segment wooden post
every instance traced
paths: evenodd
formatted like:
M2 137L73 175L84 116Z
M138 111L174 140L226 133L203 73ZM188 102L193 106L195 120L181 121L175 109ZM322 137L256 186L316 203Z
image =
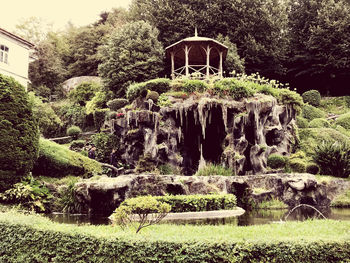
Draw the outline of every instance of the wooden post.
M206 78L209 79L210 75L210 48L208 43L207 47L206 52L207 57L205 58L207 59L206 62Z
M223 75L223 53L221 50L219 54L220 54L220 58L219 73L219 77L221 77L222 79Z
M169 53L171 54L171 75L172 79L175 79L175 72L174 57L174 52Z

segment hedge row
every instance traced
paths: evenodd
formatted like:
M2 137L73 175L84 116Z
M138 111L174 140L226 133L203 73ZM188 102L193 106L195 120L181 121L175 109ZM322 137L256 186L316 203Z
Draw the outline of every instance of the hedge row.
M231 194L221 195L179 195L171 196L173 195L165 196L160 196L155 199L170 204L172 208L170 212L191 212L221 210L225 209L227 210L236 208L237 204L237 201L235 196Z
M53 230L43 224L46 222L40 222L36 224L18 224L6 220L0 222L1 237L0 242L0 262L70 262L74 263L99 262L107 263L112 262L158 262L189 262L193 263L212 262L320 262L348 262L350 251L350 243L348 239L336 240L336 239L316 241L308 241L297 239L289 241L274 240L268 241L251 241L247 240L237 241L232 240L216 241L210 239L199 241L191 240L185 241L181 240L152 240L139 235L133 238L122 237L113 231L107 235L100 229L102 233L91 234L85 227L73 227L66 225L59 226L59 230ZM215 231L211 234L215 236ZM51 227L52 223L48 222Z

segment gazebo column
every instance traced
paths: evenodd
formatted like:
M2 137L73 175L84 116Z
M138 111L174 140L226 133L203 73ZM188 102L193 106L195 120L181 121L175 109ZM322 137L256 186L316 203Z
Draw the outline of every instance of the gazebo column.
M186 44L185 46L185 51L184 49L185 53L185 73L186 77L189 77L189 53L190 49Z
M172 79L175 79L175 71L174 56L174 52L169 53L171 54L171 75Z
M210 50L211 50L209 45L207 45L206 54L206 78L209 79L210 75Z
M220 57L219 72L219 77L221 77L222 79L223 75L223 53L221 50L219 53Z

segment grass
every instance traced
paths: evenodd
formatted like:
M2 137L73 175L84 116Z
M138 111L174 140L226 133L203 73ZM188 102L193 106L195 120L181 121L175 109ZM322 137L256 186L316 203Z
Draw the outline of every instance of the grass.
M4 221L22 225L26 225L38 230L46 230L101 237L109 239L121 238L127 240L145 240L156 241L158 240L183 243L187 241L210 242L240 242L247 241L260 242L287 241L300 240L312 242L321 240L328 241L350 240L350 221L318 220L313 220L301 222L288 222L280 224L275 224L259 225L243 227L234 227L230 225L215 226L175 225L167 224L155 225L145 229L138 234L135 234L133 229L120 230L121 228L108 225L95 226L87 225L80 226L55 223L46 218L36 215L24 215L13 211L4 213L0 213L0 222Z
M207 164L207 165L198 171L196 172L195 176L210 176L214 175L229 176L233 176L234 174L233 170L229 168L224 167L219 165L211 164Z
M347 105L347 103L345 99L345 97L331 97L333 98L321 99L321 105L317 108L319 108L325 112L327 113L331 113L339 115L346 113L350 111L350 109Z
M261 209L285 209L289 207L283 202L278 199L272 198L271 200L267 200L262 202L258 204L256 208Z

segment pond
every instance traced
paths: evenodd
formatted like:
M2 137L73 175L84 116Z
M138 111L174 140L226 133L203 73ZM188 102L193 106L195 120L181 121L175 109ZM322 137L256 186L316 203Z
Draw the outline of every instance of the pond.
M260 209L258 210L246 211L243 215L236 217L208 219L184 220L174 220L168 221L164 220L160 223L185 224L193 224L197 225L204 224L215 225L228 224L242 226L266 224L280 221L284 219L289 212L287 209L274 210ZM93 216L77 214L68 214L55 213L47 215L50 219L56 222L81 225L82 224L91 224L93 225L110 224L110 220L106 217L95 215ZM301 221L312 218L321 218L315 210L305 207L300 207L288 215L287 221ZM324 209L318 209L328 218L338 220L350 220L350 208L328 208Z

